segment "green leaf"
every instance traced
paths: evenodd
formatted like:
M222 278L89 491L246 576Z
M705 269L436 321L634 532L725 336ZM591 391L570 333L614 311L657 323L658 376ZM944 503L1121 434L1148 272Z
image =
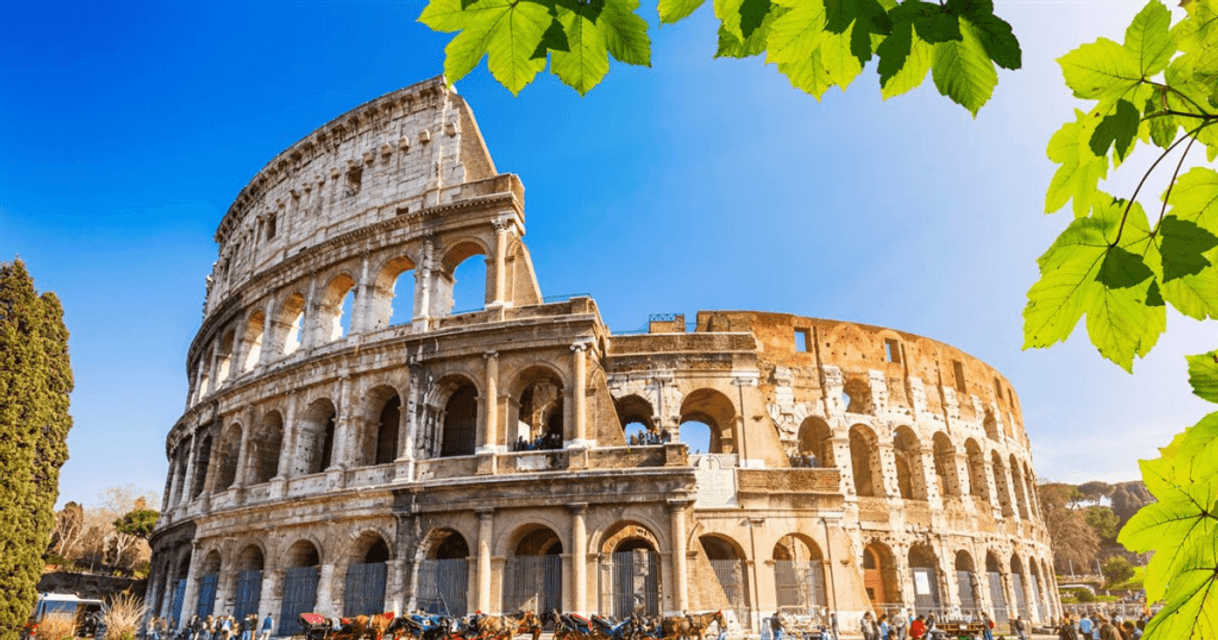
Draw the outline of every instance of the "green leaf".
M445 32L455 32L464 28L470 17L464 11L461 0L430 0L417 20L436 31Z
M849 29L851 52L859 61L863 65L873 56L872 35L886 36L891 32L893 24L886 10L877 0L825 0L826 16L826 30L836 34L846 33Z
M1208 353L1185 357L1188 363L1189 381L1195 395L1208 401L1218 403L1218 351L1212 351Z
M1155 90L1154 95L1147 99L1143 112L1142 124L1148 128L1148 132L1153 143L1157 146L1164 149L1168 148L1174 141L1178 129L1178 125L1174 117L1170 115L1157 115L1163 112L1160 107L1161 103L1161 90Z
M658 5L660 20L661 24L671 24L682 20L704 4L705 0L660 0Z
M921 85L930 69L933 52L933 46L924 41L915 33L912 37L911 48L904 64L899 71L882 84L881 96L884 100L903 94Z
M969 110L975 118L978 110L988 101L998 80L994 66L977 36L976 28L966 19L960 18L962 40L958 42L942 42L935 45L932 60L932 77L939 92Z
M1105 156L1115 141L1117 156L1122 159L1125 157L1134 138L1137 134L1140 118L1140 114L1137 108L1131 103L1121 98L1117 103L1115 113L1105 116L1095 130L1090 139L1090 147L1095 156Z
M650 44L646 21L635 13L639 5L638 0L605 0L605 6L595 24L604 36L605 44L610 54L618 61L632 65L650 67Z
M516 2L512 0L480 0L462 11L464 18L460 33L446 46L445 73L449 82L454 83L475 67L485 54L488 58L488 68L497 80L515 95L545 67L545 60L532 58L547 27L552 21L547 7L531 2ZM447 26L452 26L457 20L451 12L437 11L430 19Z
M1218 171L1205 167L1194 167L1178 178L1170 193L1171 214L1183 220L1192 222L1211 233L1218 236ZM1165 190L1164 197L1169 196Z
M1160 247L1163 269L1163 279L1165 283L1185 276L1194 275L1211 266L1211 262L1203 255L1209 250L1218 246L1218 238L1190 221L1182 220L1173 215L1164 218L1157 233L1161 239Z
M1100 38L1094 43L1086 44L1058 59L1066 83L1078 98L1100 100L1101 104L1118 100L1140 84L1141 76L1138 64L1131 51L1111 40Z
M1022 54L1020 46L1009 23L994 15L992 2L988 0L948 0L947 7L971 23L988 56L999 66L1012 70L1021 68Z
M766 51L769 36L774 22L788 11L785 7L777 6L767 16L765 21L743 43L720 25L718 34L719 38L718 47L715 57L723 57L744 58L758 55Z
M769 15L773 6L770 0L742 0L740 7L740 30L744 40L749 39L757 29L761 27Z
M549 50L568 52L570 51L570 46L565 31L556 16L543 34L542 39L532 56L534 59L539 58L545 58Z
M1076 109L1076 120L1065 124L1050 140L1047 150L1047 157L1054 162L1063 165L1055 172L1046 195L1045 213L1058 212L1068 201L1073 200L1073 210L1076 217L1086 215L1091 208L1098 181L1107 177L1108 157L1095 155L1090 148L1090 140L1099 121Z
M1135 286L1144 282L1154 275L1141 256L1120 247L1110 247L1106 252L1101 261L1100 267L1096 276L1096 280L1107 288L1112 289L1122 289Z
M913 35L913 23L905 21L894 23L892 32L875 50L880 59L877 69L880 77L881 88L904 67L911 52Z
M1134 19L1126 31L1124 47L1131 52L1136 62L1140 77L1148 78L1157 74L1166 68L1176 50L1175 45L1169 31L1171 20L1170 12L1157 0L1151 0Z
M568 38L569 48L568 52L554 51L551 56L550 71L564 83L584 95L603 79L609 70L608 53L603 33L595 24L586 18L572 11L560 12L560 18Z
M818 40L817 47L807 59L791 62L779 62L777 66L779 71L788 77L793 86L810 94L819 100L829 87L837 86L843 90L862 72L862 66L850 51L849 37L844 34L823 33Z
M825 32L826 19L824 6L821 2L814 0L797 3L774 21L770 31L766 61L770 63L808 63L824 38L832 35Z

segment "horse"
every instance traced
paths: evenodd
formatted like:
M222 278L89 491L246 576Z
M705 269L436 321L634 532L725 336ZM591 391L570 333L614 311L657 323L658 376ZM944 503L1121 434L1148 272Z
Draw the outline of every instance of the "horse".
M727 629L727 624L721 610L714 612L709 612L698 614L692 614L687 616L690 620L693 633L699 640L703 640L705 630L709 627L711 623L716 623L721 631L725 632Z

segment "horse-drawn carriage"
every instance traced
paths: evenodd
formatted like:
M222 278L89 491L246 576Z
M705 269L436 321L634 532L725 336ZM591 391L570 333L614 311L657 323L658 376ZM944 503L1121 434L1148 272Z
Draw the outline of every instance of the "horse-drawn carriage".
M598 616L586 617L554 611L539 616L530 611L504 616L475 615L458 617L418 613L407 616L396 616L391 613L369 616L331 619L315 613L301 613L298 619L302 631L297 635L305 640L514 640L521 636L528 636L529 640L538 640L546 626L554 630L554 640L705 640L710 627L717 625L717 638L726 633L727 625L721 611L651 619L636 615L620 621Z

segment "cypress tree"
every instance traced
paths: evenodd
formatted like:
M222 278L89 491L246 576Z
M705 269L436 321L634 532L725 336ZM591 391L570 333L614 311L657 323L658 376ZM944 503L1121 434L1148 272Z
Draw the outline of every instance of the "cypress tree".
M73 382L67 347L68 332L63 322L63 309L54 293L38 295L23 262L0 263L0 640L14 640L36 603L36 588L54 521L53 507L57 498L59 469L67 459L66 436L72 424L68 409Z

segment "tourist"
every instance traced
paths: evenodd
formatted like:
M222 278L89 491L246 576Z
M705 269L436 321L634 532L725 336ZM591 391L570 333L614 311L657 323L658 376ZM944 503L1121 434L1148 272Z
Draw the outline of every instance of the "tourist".
M896 640L904 640L905 636L905 629L908 623L909 619L906 609L902 606L899 610L893 621L893 626L895 633Z
M1137 628L1134 622L1130 620L1126 620L1122 623L1121 628L1126 640L1140 640L1143 634L1142 630Z
M775 612L775 613L770 620L771 631L773 640L782 640L783 636L783 624L779 612Z
M273 620L271 614L269 612L263 620L261 626L259 636L259 640L269 640L273 627Z
M1012 625L1013 629L1020 640L1028 640L1026 625L1022 619L1021 615L1017 615L1016 619L1013 621Z
M923 615L919 615L911 622L909 630L910 637L914 640L920 640L925 634L927 630L927 626Z
M881 614L878 620L878 624L879 638L882 640L887 640L890 634L891 627L888 621L888 614Z
M861 630L864 640L879 640L878 636L878 632L872 612L869 611L865 612L861 621Z
M987 612L981 612L982 618L982 628L983 640L993 640L993 633L994 623Z
M1094 625L1092 621L1085 612L1080 619L1078 624L1078 628L1080 635L1083 640L1090 640Z

